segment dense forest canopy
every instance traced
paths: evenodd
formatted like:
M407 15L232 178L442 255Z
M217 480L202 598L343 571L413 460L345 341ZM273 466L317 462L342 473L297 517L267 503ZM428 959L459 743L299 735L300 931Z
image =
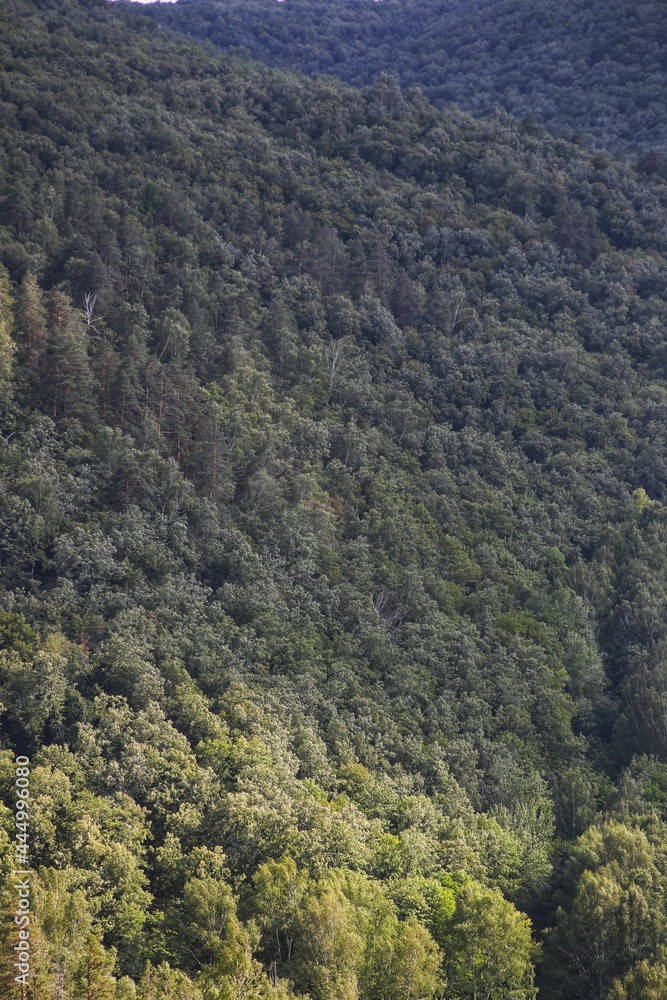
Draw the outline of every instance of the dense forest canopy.
M553 131L580 131L591 137L594 145L612 151L667 153L667 21L662 0L562 0L283 0L181 0L176 4L153 4L148 10L159 22L224 47L242 46L263 62L312 74L333 74L356 86L372 84L381 72L391 72L404 87L418 86L437 105L452 103L475 115L487 115L498 108L549 126Z
M667 188L660 176L537 130L501 112L482 120L434 107L385 76L361 91L264 67L177 39L142 12L92 0L7 0L0 9L0 657L3 911L0 969L3 997L22 996L12 978L14 754L32 757L31 837L35 951L29 1000L218 1000L298 997L316 1000L501 1000L663 997L667 963L667 437Z

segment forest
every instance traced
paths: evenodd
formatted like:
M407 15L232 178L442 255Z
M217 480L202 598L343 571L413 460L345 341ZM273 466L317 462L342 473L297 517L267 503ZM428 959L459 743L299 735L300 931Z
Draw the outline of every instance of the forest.
M403 88L417 87L437 106L452 104L478 117L500 109L561 134L586 136L591 145L616 155L667 154L667 113L664 96L667 91L667 23L662 0L562 0L317 0L179 0L177 4L157 3L145 9L161 23L224 48L242 48L261 62L310 74L331 74L355 86L371 85L383 71L395 76ZM667 174L664 158L660 168Z
M667 186L663 173L497 111L482 119L435 105L386 74L360 90L328 77L309 78L181 37L141 10L97 0L4 0L0 18L0 992L8 1000L663 1000L667 997L667 386ZM16 851L17 758L30 760L31 974L27 987L16 983Z

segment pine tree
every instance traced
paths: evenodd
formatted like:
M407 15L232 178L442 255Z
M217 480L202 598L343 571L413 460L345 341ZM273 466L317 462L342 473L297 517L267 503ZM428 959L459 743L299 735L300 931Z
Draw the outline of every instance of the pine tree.
M360 298L365 292L368 275L368 261L366 251L363 244L358 237L349 245L348 254L348 276L347 285L349 292L355 300Z
M15 349L10 333L13 323L13 301L9 277L4 267L0 266L0 410L4 409L11 401L13 368Z
M93 396L93 382L88 355L85 329L68 297L61 290L54 290L51 294L49 305L48 340L41 367L40 392L50 414L54 419L61 417L77 418L88 422L92 419L94 411Z
M147 398L151 396L150 383L147 379L146 369L148 362L148 353L143 332L135 332L130 337L122 360L117 371L110 394L112 408L123 429L139 435L146 426L146 412Z
M112 974L115 961L115 954L107 952L95 934L90 933L78 967L74 973L73 980L72 1000L114 1000L116 993L116 981Z
M96 347L92 364L96 382L99 386L100 400L103 417L107 420L111 414L111 405L112 401L111 394L112 388L119 365L119 357L112 344L110 335L107 330L104 330L101 338Z
M15 324L16 337L19 349L18 358L28 394L31 396L38 390L41 372L41 364L47 340L46 319L42 292L32 272L27 272L20 286L16 297Z

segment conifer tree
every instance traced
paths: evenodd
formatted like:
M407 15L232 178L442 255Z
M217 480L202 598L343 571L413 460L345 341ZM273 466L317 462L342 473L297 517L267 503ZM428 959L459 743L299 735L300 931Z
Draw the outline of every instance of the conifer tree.
M16 297L15 322L16 337L19 349L18 358L29 395L33 396L39 386L42 359L47 340L46 317L42 292L32 272L27 272L18 290Z
M79 418L87 423L92 419L94 410L93 397L93 382L87 349L85 328L65 292L54 290L50 295L47 345L43 358L40 391L50 414L55 419L62 417Z
M15 349L11 336L11 332L13 321L13 301L10 282L6 269L0 266L0 411L10 403L12 391L11 387Z
M115 955L106 951L97 936L91 932L88 936L79 964L73 975L73 987L71 993L71 1000L115 1000L116 994L116 981L112 974L115 961Z

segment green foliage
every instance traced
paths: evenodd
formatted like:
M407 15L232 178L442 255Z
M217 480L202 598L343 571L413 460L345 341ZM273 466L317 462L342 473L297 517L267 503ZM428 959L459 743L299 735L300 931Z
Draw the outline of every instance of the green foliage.
M149 962L139 983L136 992L137 1000L202 1000L202 992L182 972L173 969L166 963L162 963L156 969Z
M616 981L608 995L611 1000L662 1000L667 994L667 967L662 963L651 963L645 960L634 967L622 981Z
M13 325L12 302L9 277L5 268L1 266L0 271L0 406L3 410L7 408L11 398L11 390L15 348L11 335Z
M641 982L642 970L664 945L666 928L656 893L660 894L665 874L665 860L662 846L664 834L660 824L654 823L644 832L639 826L610 821L602 826L591 826L572 847L563 878L563 903L556 916L556 923L547 940L545 963L550 988L548 995L558 996L563 989L575 990L582 996L606 996L615 981L625 976L630 990L634 979L633 966L639 962L636 983ZM617 992L623 989L620 982L614 988Z
M486 889L474 883L468 883L460 892L454 917L446 966L451 995L462 1000L482 996L495 1000L511 995L526 1000L535 996L533 968L535 949L528 919L503 898L497 890Z
M149 13L161 23L192 36L206 38L221 47L241 47L262 62L311 74L332 74L355 86L370 85L383 71L393 73L403 87L419 87L429 99L440 106L454 103L474 115L493 113L498 108L524 119L526 131L535 131L538 122L558 131L567 128L594 136L600 146L614 150L621 144L631 150L648 150L640 161L646 176L667 175L664 151L667 123L661 97L666 81L661 46L664 39L661 6L654 0L638 6L626 0L562 7L551 0L459 3L455 0L385 0L379 5L366 0L286 0L280 9L269 0L190 0L185 4L149 8ZM531 175L521 172L512 181L514 211L539 197Z
M652 990L663 963L667 730L665 454L665 187L658 169L609 160L501 117L483 121L436 109L386 78L359 92L328 80L308 81L186 44L135 10L94 0L17 2L1 8L0 249L6 392L0 414L0 644L2 873L9 868L14 753L31 752L31 847L35 869L36 997L63 1000L251 1000L415 1000L534 997L536 973L545 998ZM11 899L5 895L0 933L11 940Z

